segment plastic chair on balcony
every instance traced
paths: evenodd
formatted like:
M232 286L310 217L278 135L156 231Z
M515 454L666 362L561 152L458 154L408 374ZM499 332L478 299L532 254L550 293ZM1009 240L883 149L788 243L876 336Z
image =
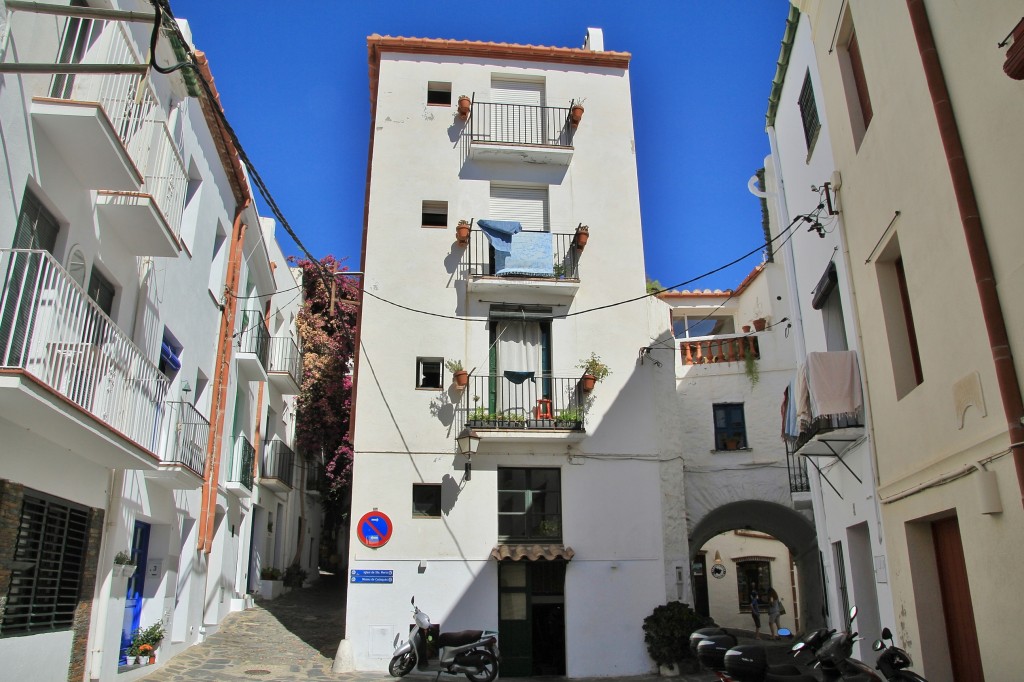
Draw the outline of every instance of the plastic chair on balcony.
M537 401L537 406L535 409L535 419L546 419L550 420L554 418L552 411L552 400L544 398L539 398Z

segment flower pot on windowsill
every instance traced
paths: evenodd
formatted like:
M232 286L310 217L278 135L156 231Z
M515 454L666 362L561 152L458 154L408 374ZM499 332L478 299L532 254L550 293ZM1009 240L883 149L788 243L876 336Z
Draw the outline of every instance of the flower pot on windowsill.
M759 332L765 330L767 323L767 319L763 317L755 319L752 322L754 330Z
M743 325L742 328L742 332L744 333L748 333L752 330L750 325Z

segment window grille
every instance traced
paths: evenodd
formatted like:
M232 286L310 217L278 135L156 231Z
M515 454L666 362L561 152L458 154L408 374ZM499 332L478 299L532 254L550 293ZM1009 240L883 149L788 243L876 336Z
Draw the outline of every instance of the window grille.
M798 101L805 137L809 156L813 149L820 126L820 122L818 114L812 85L810 75L808 71L803 82Z
M71 627L78 604L88 542L88 511L84 508L43 496L26 494L23 502L6 605L0 625L0 635L57 630Z

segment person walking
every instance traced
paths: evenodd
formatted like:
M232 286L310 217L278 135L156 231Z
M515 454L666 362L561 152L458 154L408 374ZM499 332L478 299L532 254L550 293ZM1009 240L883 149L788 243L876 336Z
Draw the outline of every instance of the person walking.
M760 614L760 607L759 596L756 587L751 589L750 596L750 601L751 615L754 623L755 633L755 639L760 639L760 629L761 625Z
M778 595L774 589L770 588L767 596L768 604L769 626L772 640L779 640L778 635L781 603Z

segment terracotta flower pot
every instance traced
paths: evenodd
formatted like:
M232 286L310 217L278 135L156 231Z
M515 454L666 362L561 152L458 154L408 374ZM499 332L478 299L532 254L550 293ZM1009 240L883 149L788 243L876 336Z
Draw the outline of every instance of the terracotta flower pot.
M573 105L571 109L570 118L572 127L574 128L578 127L578 126L581 121L584 111L584 107L577 105Z
M580 382L581 388L583 392L590 392L594 389L596 382L596 376L589 374L584 374L581 378Z
M745 333L749 333L751 330L751 326L749 325L743 325L741 330Z
M463 95L458 98L458 104L457 109L459 117L463 120L467 120L470 114L472 102L469 96Z
M765 318L758 318L752 321L752 323L755 331L764 331L766 327L766 322L767 322Z
M574 241L576 248L582 251L586 245L589 238L589 228L586 226L580 226L575 233Z
M464 370L453 372L453 378L454 384L458 387L463 387L467 386L468 382L468 372Z
M464 246L468 245L470 237L470 224L465 222L460 222L456 228L456 236L457 242L460 246Z

